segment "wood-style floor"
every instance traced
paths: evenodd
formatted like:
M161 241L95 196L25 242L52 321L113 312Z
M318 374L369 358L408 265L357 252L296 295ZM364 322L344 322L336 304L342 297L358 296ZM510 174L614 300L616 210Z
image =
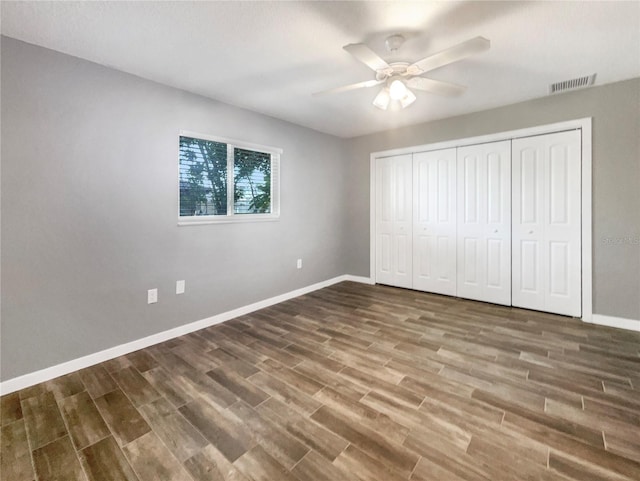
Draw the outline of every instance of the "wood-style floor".
M640 479L640 334L594 326L567 318L380 286L342 283L248 315L3 397L1 402L2 480L277 481L321 481L636 480Z

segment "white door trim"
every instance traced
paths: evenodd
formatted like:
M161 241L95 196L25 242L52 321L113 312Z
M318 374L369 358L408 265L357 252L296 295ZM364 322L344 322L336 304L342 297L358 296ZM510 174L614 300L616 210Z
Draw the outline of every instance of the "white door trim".
M446 141L370 153L370 276L375 283L375 200L376 196L375 185L375 158L404 154L443 149L504 140L512 140L516 138L553 133L568 130L580 129L582 137L582 187L581 191L582 215L582 320L586 322L592 322L593 315L592 288L592 117L579 119L486 135Z

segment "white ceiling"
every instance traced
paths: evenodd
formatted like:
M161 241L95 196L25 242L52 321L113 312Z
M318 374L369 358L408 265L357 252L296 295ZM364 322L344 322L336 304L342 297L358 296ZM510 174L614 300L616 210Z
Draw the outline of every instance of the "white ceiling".
M370 2L98 2L1 2L1 30L4 35L92 61L162 83L342 137L351 137L411 124L487 109L547 95L549 84L597 72L596 85L640 76L640 2ZM491 50L463 61L430 72L427 76L469 86L467 92L459 98L445 98L417 91L418 101L403 111L380 111L371 105L379 87L314 98L313 92L373 78L374 73L341 49L344 44L364 42L388 61L414 61L476 36L483 36L491 40ZM394 56L384 50L385 37L400 32L409 39Z

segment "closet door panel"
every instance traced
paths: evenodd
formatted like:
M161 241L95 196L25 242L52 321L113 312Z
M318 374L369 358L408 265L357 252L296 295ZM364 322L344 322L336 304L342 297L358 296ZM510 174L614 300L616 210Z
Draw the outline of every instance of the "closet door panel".
M579 130L513 140L513 147L513 306L526 308L579 317L581 313L581 142Z
M456 284L455 254L456 244L455 201L455 174L455 149L444 150L414 154L413 168L414 208L413 237L415 246L413 260L413 285L415 289L449 295L455 295Z
M547 168L549 172L549 190L546 194L548 206L548 220L546 224L549 274L547 300L547 311L578 317L582 316L581 262L581 131L570 131L548 136L548 153Z
M383 233L378 235L379 250L378 263L377 261L378 272L377 279L382 282L383 278L382 276L392 276L392 235Z
M395 173L395 208L394 231L394 263L396 267L394 274L394 286L412 288L412 266L413 262L412 235L412 210L413 206L412 191L412 155L397 156L394 163Z
M486 284L487 289L504 289L510 293L510 287L509 283L510 279L510 259L508 255L510 248L509 243L501 239L488 239L486 246L487 269ZM507 303L505 298L505 304ZM510 296L509 301L510 304Z
M544 294L548 280L543 273L547 262L545 258L546 254L542 244L544 240L543 212L544 208L544 148L536 142L527 142L531 139L515 139L513 143L513 205L512 244L513 248L512 287L512 305L519 307L525 307L544 311Z
M393 285L393 226L394 192L393 158L378 158L375 163L376 187L376 253L376 282Z
M511 160L510 141L489 144L485 144L486 174L486 191L481 219L486 220L484 228L483 253L484 271L483 283L484 290L483 301L506 305L511 305Z
M376 229L376 282L401 287L412 287L412 155L400 156L376 159Z
M477 299L482 299L482 281L484 264L481 250L484 231L481 219L482 194L485 189L481 186L482 156L480 145L470 148L458 149L458 201L459 205L457 234L458 238L457 259L457 277L458 281L457 296L466 298Z
M518 245L519 249L515 251L514 258L519 259L519 261L515 267L513 275L516 282L520 282L517 290L522 298L526 296L532 297L531 306L533 309L533 303L537 301L531 296L540 297L544 291L543 286L543 280L540 274L541 267L540 258L540 242L536 240L520 240ZM514 306L518 300L514 295ZM540 304L539 308L545 307Z
M508 305L511 301L511 253L510 230L511 209L510 188L511 178L510 141L505 141L458 148L457 158L458 206L457 239L457 295L461 297Z
M458 281L466 286L480 289L478 257L480 257L478 250L480 241L478 237L465 237L460 244L463 250L460 260L463 264L459 265L459 272Z

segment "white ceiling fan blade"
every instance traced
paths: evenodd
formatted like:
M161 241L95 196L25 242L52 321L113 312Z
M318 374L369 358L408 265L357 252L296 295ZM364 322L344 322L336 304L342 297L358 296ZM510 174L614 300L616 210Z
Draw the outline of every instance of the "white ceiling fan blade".
M466 91L466 87L461 85L436 80L422 77L413 77L407 81L407 86L415 89L422 90L445 96L458 96Z
M367 46L364 44L361 43L357 44L348 44L342 48L355 57L374 71L390 69L389 64L381 58Z
M384 82L384 80L377 80L373 79L375 80L370 80L356 83L344 86L334 88L319 92L313 93L312 96L319 96L329 94L340 93L361 88L366 88L375 86L380 84Z
M407 73L411 75L418 75L438 68L460 60L475 54L488 50L490 47L490 40L479 36L447 49L416 62L407 68Z

